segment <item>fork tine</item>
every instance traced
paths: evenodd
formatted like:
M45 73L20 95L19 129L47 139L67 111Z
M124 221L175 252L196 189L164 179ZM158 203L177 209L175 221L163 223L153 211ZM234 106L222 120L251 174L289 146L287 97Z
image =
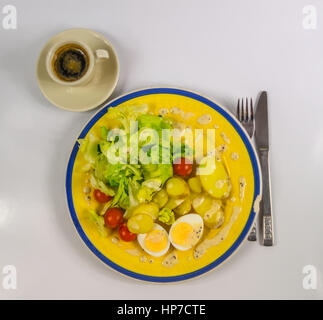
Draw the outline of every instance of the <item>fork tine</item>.
M251 119L253 122L254 118L253 103L252 97L250 100L250 113Z
M244 121L244 112L243 101L243 97L241 100L241 120L239 121Z
M245 119L247 121L249 121L249 109L248 102L248 98L246 98L246 104Z
M237 117L239 121L241 121L240 118L241 113L240 110L240 99L238 99L237 108Z

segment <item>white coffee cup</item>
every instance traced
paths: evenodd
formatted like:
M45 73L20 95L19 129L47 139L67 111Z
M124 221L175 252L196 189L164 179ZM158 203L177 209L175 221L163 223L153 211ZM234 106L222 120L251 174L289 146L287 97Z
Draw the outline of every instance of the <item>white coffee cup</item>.
M97 50L92 49L86 44L84 42L72 40L68 41L62 41L57 43L50 48L47 55L46 62L46 68L48 73L53 80L58 83L65 86L79 86L87 84L93 78L95 69L95 64L97 60L102 58L107 59L109 58L109 52L105 49L95 49ZM80 79L73 81L65 81L59 78L55 73L53 69L53 63L54 56L58 49L68 44L75 44L80 47L84 50L88 57L88 66L86 71L84 75Z

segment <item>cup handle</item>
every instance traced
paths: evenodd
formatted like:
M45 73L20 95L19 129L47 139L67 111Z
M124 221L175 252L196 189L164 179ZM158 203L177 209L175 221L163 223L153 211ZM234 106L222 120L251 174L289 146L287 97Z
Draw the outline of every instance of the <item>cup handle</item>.
M108 59L109 57L109 52L107 50L103 49L97 49L96 51L95 49L96 58L99 59L103 58Z

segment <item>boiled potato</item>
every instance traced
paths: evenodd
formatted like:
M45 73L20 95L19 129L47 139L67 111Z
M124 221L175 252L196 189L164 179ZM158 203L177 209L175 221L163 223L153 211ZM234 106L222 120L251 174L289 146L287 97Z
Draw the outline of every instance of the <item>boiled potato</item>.
M174 197L184 197L188 195L189 193L189 188L185 180L181 178L177 177L173 177L168 180L166 184L166 190L169 196Z
M153 198L154 203L155 203L161 208L165 206L168 201L168 196L167 192L163 189L158 192L157 193Z
M210 228L217 228L220 226L221 226L224 221L224 214L222 209L222 205L221 201L213 199L213 201L211 209L204 214L203 218L205 225L209 227Z
M192 192L199 193L203 192L202 191L202 187L201 182L199 178L200 177L193 177L188 180L188 182L189 186Z
M145 214L151 216L152 219L155 220L157 219L159 211L159 207L156 203L152 202L148 203L139 204L137 207L134 208L132 212L132 216L140 215L141 214Z
M191 201L189 197L186 197L182 203L176 208L174 210L175 213L179 215L184 215L190 212L191 208Z
M183 203L185 199L171 198L170 198L165 206L165 208L169 208L169 209L173 210Z
M211 164L206 167L205 165L208 159L204 157L204 162L203 159L201 165L202 170L199 170L200 175L199 176L203 189L207 192L213 197L217 199L221 199L226 198L229 196L231 188L231 184L226 170L224 165L222 161L215 160L215 163Z
M128 228L130 232L135 233L137 234L150 232L153 228L154 223L152 218L150 215L144 214L140 214L133 216L128 220L127 225Z
M209 210L211 209L212 205L212 197L205 193L197 195L196 195L194 199L192 201L192 205L195 211L202 216Z
M209 228L213 228L217 227L222 224L223 220L223 216L222 204L221 200L217 200L211 197L210 195L206 194L202 194L195 197L192 203L194 210L203 218L204 222Z

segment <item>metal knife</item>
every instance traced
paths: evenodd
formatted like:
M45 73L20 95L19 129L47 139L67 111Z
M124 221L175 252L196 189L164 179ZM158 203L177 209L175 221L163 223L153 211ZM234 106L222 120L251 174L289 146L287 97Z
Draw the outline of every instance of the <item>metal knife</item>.
M263 239L263 246L273 246L274 242L273 219L272 212L271 189L270 179L269 156L269 137L268 118L268 114L267 91L262 91L257 106L255 114L255 140L261 166L262 172L263 191L261 204L260 207L260 219L262 219Z

